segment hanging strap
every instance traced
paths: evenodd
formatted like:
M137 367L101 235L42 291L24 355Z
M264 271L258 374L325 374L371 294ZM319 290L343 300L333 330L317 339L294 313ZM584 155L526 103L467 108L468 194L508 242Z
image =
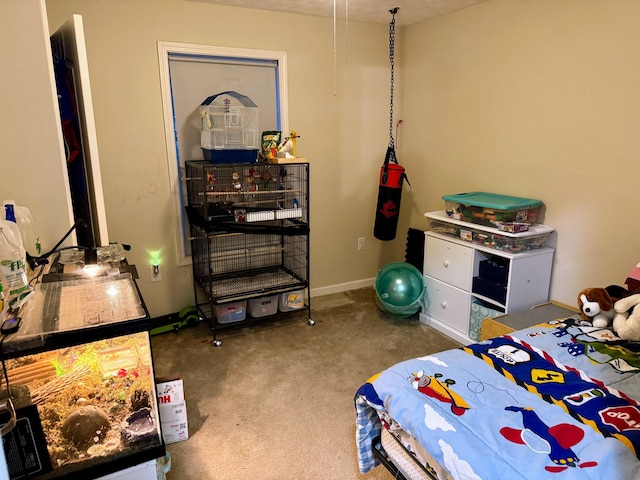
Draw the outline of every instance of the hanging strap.
M386 184L388 180L388 171L390 160L397 164L397 160L395 156L395 152L392 145L389 145L387 149L385 157L383 166L383 170L381 180L382 184Z
M388 168L389 162L398 163L395 153L395 148L393 134L393 107L394 85L394 69L395 19L395 15L399 8L397 7L388 11L393 15L389 25L389 58L391 66L390 97L390 108L389 131L389 143L385 157L384 164L384 171L382 175L382 182L386 184L388 175Z
M395 15L398 11L400 7L396 7L388 11L393 15L389 25L389 58L391 67L390 90L390 108L389 131L389 143L385 157L384 164L384 169L382 173L382 183L386 184L388 180L388 173L389 163L392 162L398 165L395 149L395 143L393 135L393 112L394 90L394 66L395 44ZM406 181L410 187L410 183L407 176L404 172L401 176L401 186L403 181Z

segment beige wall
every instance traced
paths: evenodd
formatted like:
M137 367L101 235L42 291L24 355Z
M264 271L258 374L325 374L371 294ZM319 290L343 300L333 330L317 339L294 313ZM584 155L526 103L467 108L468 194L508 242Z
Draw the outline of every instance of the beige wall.
M3 64L0 82L0 143L2 147L0 158L2 185L0 189L0 207L2 201L12 199L30 209L44 248L51 247L63 236L73 223L71 211L68 207L68 194L63 173L65 166L63 145L59 125L59 116L51 78L52 65L46 32L47 20L44 14L44 0L2 0L0 4L0 43L3 47ZM33 248L28 250L34 254Z
M333 24L331 19L243 9L186 1L93 1L47 0L49 26L52 31L74 12L82 15L85 29L110 240L133 244L129 260L139 266L141 288L152 315L167 314L193 302L191 266L178 266L174 235L158 69L157 42L161 41L286 51L288 55L289 125L301 134L297 152L311 160L311 287L321 293L336 286L370 280L381 265L394 259L393 244L373 240L372 231L378 170L388 141L388 87L387 26L350 23L348 31L348 57L345 52L344 24L338 25L337 94L333 95ZM151 284L149 280L149 250L161 249L164 260L163 282ZM356 252L356 238L364 235L368 240L366 251Z
M441 195L477 189L538 198L546 202L545 222L558 229L552 240L556 250L551 297L572 304L580 288L621 283L640 253L638 229L631 215L640 141L636 131L639 121L640 34L633 21L640 16L639 2L586 0L494 0L398 31L396 121L401 119L398 158L407 167L412 189L405 188L398 239L385 243L374 240L371 233L378 171L388 140L388 89L387 26L349 23L347 51L343 24L339 23L337 69L337 95L333 95L332 19L262 12L185 1L49 0L46 6L52 31L74 12L83 15L88 50L110 240L133 244L130 260L141 268L141 288L153 316L172 312L193 301L190 267L176 265L158 71L156 41L166 41L288 51L290 126L301 133L299 152L311 159L312 287L320 293L369 281L383 263L403 258L406 227L427 227L423 212L442 208ZM50 132L35 149L25 114L7 139L3 166L21 156L29 165L59 146ZM17 97L30 99L25 111L46 100L47 88L25 74L11 85ZM163 282L151 284L148 278L148 250L163 249L166 259ZM14 65L36 63L42 68L42 37L25 35L28 62L15 58ZM24 13L18 0L3 4L11 24ZM59 153L54 152L47 175L59 177ZM56 185L48 191L53 207L64 192ZM356 253L356 237L367 236L367 250ZM64 209L52 208L52 216L67 225ZM30 208L47 211L47 200Z
M493 0L479 5L405 29L403 40L405 98L400 151L413 185L411 212L403 218L418 224L424 211L443 209L442 194L480 190L542 199L547 206L544 222L558 229L552 240L556 250L550 297L574 305L580 289L623 283L629 270L640 260L640 232L636 209L640 158L640 32L636 23L640 15L640 2L621 0L604 1L596 0Z

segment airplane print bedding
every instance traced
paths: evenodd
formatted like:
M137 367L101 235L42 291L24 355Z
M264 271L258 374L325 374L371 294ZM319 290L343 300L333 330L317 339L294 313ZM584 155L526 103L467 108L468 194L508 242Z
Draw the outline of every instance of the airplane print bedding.
M401 362L370 378L355 394L359 470L365 474L380 463L372 454L372 443L384 427L391 432L404 430L444 469L437 475L442 479L446 472L452 479L523 479L527 478L588 479L625 479L640 478L640 343L621 340L612 330L596 328L578 319L568 318L548 322L503 336L459 348Z

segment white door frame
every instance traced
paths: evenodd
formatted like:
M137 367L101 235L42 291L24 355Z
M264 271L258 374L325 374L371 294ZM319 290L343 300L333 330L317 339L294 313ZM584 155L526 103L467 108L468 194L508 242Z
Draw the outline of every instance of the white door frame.
M74 67L73 71L78 105L78 114L81 130L82 148L87 178L88 198L92 218L83 219L91 224L94 241L96 247L109 245L109 239L98 149L97 136L94 114L83 22L82 16L74 14L50 37L63 38L65 52L72 57ZM70 194L69 180L66 170L66 161L63 160L65 175L65 187L70 211L73 219L73 209ZM55 90L55 75L53 75L52 82Z

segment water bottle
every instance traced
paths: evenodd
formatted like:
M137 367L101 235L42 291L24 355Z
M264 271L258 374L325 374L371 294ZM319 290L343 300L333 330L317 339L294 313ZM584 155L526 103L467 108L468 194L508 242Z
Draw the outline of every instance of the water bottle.
M4 231L4 228L0 226L0 282L2 283L5 300L9 308L16 309L23 305L30 296L32 292L28 282L26 271L26 265L20 249L16 244L10 241Z

